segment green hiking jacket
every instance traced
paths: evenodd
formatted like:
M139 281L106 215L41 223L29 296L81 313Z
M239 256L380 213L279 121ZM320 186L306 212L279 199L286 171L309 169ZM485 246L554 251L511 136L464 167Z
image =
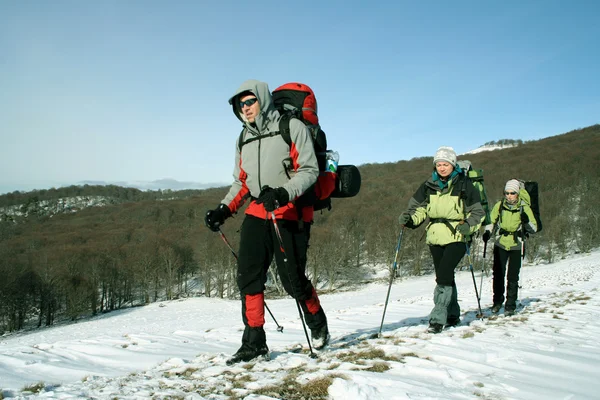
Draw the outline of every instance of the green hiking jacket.
M517 250L521 249L522 234L523 228L527 234L534 233L537 231L537 223L530 205L530 197L528 192L524 189L520 189L517 203L513 205L509 204L505 199L498 201L494 206L491 212L491 224L485 227L486 231L495 232L495 245L507 251ZM527 213L529 220L525 227L521 227L521 212Z
M432 177L422 184L410 200L407 211L411 217L413 227L420 226L428 217L426 244L431 245L445 245L455 242L464 242L469 240L471 235L479 229L485 217L485 211L481 205L478 191L464 175L460 174L448 181L448 186L442 189ZM465 237L456 230L457 225L463 220L470 225L470 234Z

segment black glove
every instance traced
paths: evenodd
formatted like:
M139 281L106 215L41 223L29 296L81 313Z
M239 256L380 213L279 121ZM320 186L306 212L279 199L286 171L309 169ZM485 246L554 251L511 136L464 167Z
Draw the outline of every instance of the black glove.
M529 219L528 215L524 212L521 212L520 216L522 225L527 225L525 224L529 223Z
M470 225L466 222L463 223L458 225L456 229L456 230L464 236L466 236L470 234L470 229L471 229Z
M220 226L224 224L225 220L232 215L230 209L224 204L220 204L216 209L207 211L205 217L205 223L208 228L215 232L219 231Z
M264 207L267 212L271 212L278 208L278 207L286 205L289 201L289 194L284 188L280 187L274 189L266 185L261 191L257 200L256 201L257 204L264 204Z
M488 242L491 236L491 232L488 230L487 230L483 233L482 238L482 240L486 243Z
M406 227L412 221L411 217L409 213L404 213L399 216L399 222L401 226L405 226Z

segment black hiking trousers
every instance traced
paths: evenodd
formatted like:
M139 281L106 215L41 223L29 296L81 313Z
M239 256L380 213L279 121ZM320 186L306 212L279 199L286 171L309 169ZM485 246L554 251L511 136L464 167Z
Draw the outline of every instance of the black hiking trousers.
M466 252L466 247L464 242L454 242L444 246L438 245L429 245L434 264L436 276L436 283L441 286L448 286L452 287L452 292L450 300L447 306L447 316L446 321L438 322L444 324L449 321L459 321L460 315L460 308L455 280L455 269L463 257ZM434 304L436 300L436 296L434 294ZM439 320L443 320L442 316Z
M238 262L237 282L242 300L242 316L245 325L253 327L261 325L260 320L261 316L254 315L262 311L262 305L256 305L256 295L264 293L268 270L274 257L276 262L277 270L282 286L289 295L298 300L305 316L305 321L311 330L322 328L327 322L315 290L311 282L307 277L305 272L306 268L309 233L308 224L300 225L298 221L284 220L277 220L287 260L284 260L284 255L280 248L280 244L271 219L261 219L247 214L242 224ZM246 307L247 302L253 302L252 307Z
M455 285L455 269L462 259L466 252L466 246L464 242L453 242L444 246L438 245L429 245L434 264L437 284L444 286L451 286Z
M505 277L506 275L507 288L505 310L514 311L516 307L516 303L518 294L518 283L522 260L521 259L521 253L520 249L507 251L498 246L494 246L493 275L493 302L495 306L503 303L505 299L504 293L505 291Z

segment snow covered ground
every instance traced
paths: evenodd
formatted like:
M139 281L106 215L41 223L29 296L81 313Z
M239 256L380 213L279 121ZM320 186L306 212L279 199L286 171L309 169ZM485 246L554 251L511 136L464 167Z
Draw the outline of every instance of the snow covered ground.
M28 333L0 337L0 398L89 399L273 399L328 398L337 400L368 399L599 399L597 386L600 381L600 251L579 255L548 265L525 266L522 270L519 313L513 316L490 316L491 294L491 277L484 279L482 304L487 319L476 319L477 303L470 271L456 273L462 313L462 323L437 335L426 333L428 314L432 306L433 275L407 279L393 284L381 338L377 338L388 284L371 284L358 291L320 296L329 319L332 341L328 349L319 353L318 360L286 350L307 343L294 301L290 299L268 300L268 305L284 332L279 332L267 313L267 340L272 352L272 360L225 366L225 359L239 347L242 330L239 301L201 298L167 302L115 312L92 319ZM38 393L22 391L41 382Z
M518 145L516 144L497 144L493 145L483 145L475 149L466 152L461 154L462 155L474 154L483 152L488 151L492 151L505 149L515 147Z

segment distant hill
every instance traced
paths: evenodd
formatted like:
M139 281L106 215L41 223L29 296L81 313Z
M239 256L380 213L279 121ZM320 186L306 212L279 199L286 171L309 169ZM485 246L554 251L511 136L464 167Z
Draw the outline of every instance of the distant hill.
M179 184L180 188L176 190L168 189L148 189L143 190L134 187L117 185L94 181L71 186L25 192L14 192L0 195L0 221L26 218L33 215L40 216L52 216L58 213L71 213L85 208L130 202L150 200L170 200L184 198L199 194L202 190L206 190L215 187L210 184L196 184L200 186L207 186L202 189L191 189L185 188L193 184L168 179L147 183L159 187L175 187Z
M178 181L169 177L152 181L133 181L129 182L121 181L96 181L88 180L79 182L74 185L48 189L25 191L17 191L0 196L0 221L17 217L27 217L33 215L42 215L51 216L62 212L71 213L86 207L101 206L109 204L118 204L129 201L158 200L185 198L197 194L200 190L229 186L231 182L223 183L203 183L187 181ZM513 147L523 143L522 140L504 139L490 142L478 148L463 154L474 154L485 151L490 151Z
M519 146L516 144L496 144L492 145L484 145L477 148L473 150L468 151L462 154L475 154L487 151L492 151L505 149L514 147Z
M164 178L159 180L149 181L134 181L130 182L118 181L111 182L99 181L85 181L79 182L75 185L92 185L99 186L113 185L130 188L134 188L142 190L170 190L174 191L183 190L198 190L225 186L229 183L218 183L214 182L210 183L205 183L186 181L179 181L169 178Z

